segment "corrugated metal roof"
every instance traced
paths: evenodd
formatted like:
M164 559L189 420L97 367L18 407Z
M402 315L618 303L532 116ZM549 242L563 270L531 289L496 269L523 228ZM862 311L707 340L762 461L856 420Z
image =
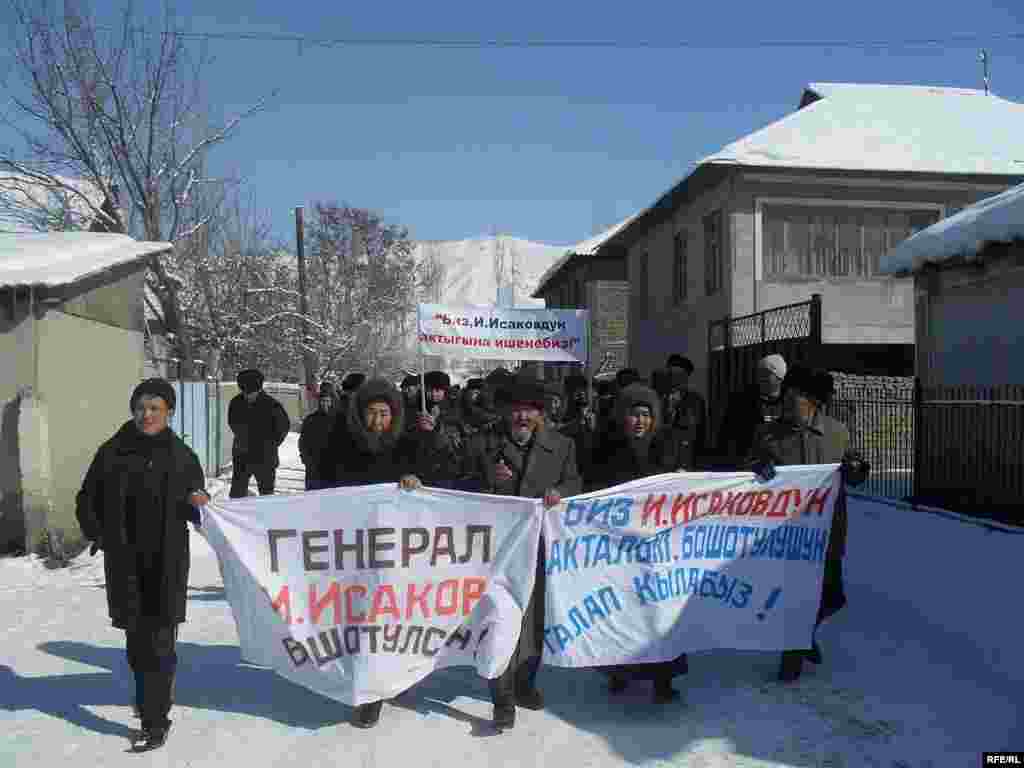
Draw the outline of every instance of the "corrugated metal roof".
M55 287L72 284L125 264L168 251L173 247L170 243L137 241L129 236L120 234L77 232L0 234L0 287L44 286Z
M927 264L938 264L958 258L972 260L990 243L1005 243L1024 238L1024 183L997 195L982 200L915 234L884 255L882 262L882 273L901 275L917 271Z

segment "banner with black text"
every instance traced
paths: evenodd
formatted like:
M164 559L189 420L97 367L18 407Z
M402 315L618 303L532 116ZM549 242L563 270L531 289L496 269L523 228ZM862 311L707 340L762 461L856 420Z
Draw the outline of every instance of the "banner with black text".
M256 497L213 503L204 508L202 531L218 556L227 597L237 625L243 660L271 668L286 678L346 704L356 705L396 696L439 667L473 665L483 677L494 678L506 669L519 637L523 613L533 589L541 523L540 508L531 500L427 489L409 493L389 484L316 491L300 495Z

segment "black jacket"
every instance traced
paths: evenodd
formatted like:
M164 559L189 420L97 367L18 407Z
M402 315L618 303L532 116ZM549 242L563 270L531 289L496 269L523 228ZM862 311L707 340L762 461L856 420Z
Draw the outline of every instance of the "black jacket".
M275 468L279 465L278 448L284 441L290 429L290 418L281 403L261 390L253 405L246 402L244 394L240 393L230 400L228 415L228 423L234 435L232 450L232 456L250 463L270 466Z
M693 447L687 431L671 427L664 427L642 444L633 444L627 437L620 435L605 443L600 462L594 464L589 489L600 489L659 474L695 469Z
M322 462L327 446L328 439L333 422L333 418L331 414L318 409L304 418L301 428L298 447L301 459L304 465L315 468Z
M754 435L762 425L778 420L781 416L781 400L764 402L757 387L752 387L745 391L733 393L730 397L717 437L716 446L716 461L722 468L735 469L742 468L754 445Z
M191 493L204 488L204 472L194 452L170 429L152 439L141 435L131 420L97 450L76 499L76 515L85 537L102 544L109 614L114 627L130 630L142 626L170 626L185 621L189 560L188 519L199 524L199 512L187 502Z

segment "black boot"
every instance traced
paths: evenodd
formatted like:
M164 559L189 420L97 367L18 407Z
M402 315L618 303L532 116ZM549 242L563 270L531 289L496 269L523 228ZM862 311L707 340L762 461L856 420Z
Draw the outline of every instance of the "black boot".
M154 727L143 727L140 738L133 746L134 751L139 752L151 751L162 747L166 742L170 726L169 721L166 726Z
M658 678L654 684L654 694L653 699L656 704L666 704L680 698L681 693L672 687L672 678Z
M812 641L812 649L806 653L806 657L812 664L819 665L823 663L823 658L821 650L816 640Z
M805 652L798 650L783 651L778 674L778 680L781 682L793 682L799 679L802 672L802 668Z
M381 714L383 702L382 700L366 704L359 705L353 710L352 723L353 726L366 729L374 727L378 722Z
M516 714L516 705L514 699L496 699L494 703L493 720L493 726L499 731L513 728L515 724Z
M608 689L610 694L617 695L626 691L629 686L629 680L623 675L613 673L609 675Z

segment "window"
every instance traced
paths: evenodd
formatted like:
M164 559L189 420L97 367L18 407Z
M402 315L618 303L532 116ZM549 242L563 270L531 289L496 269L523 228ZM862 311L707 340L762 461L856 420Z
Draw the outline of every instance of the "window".
M883 207L805 204L795 203L765 203L761 209L762 231L762 262L765 280L854 278L869 279L877 276L883 254L914 233L936 222L940 215L939 207L900 210Z
M647 298L650 290L649 281L649 252L645 252L638 256L636 286L638 290L638 295Z
M722 211L717 211L704 217L704 247L705 293L709 296L716 294L721 288L723 283L722 226Z
M684 230L676 234L674 238L673 285L673 298L676 305L684 303L687 298L688 274L688 256L687 252L688 242L688 233Z

